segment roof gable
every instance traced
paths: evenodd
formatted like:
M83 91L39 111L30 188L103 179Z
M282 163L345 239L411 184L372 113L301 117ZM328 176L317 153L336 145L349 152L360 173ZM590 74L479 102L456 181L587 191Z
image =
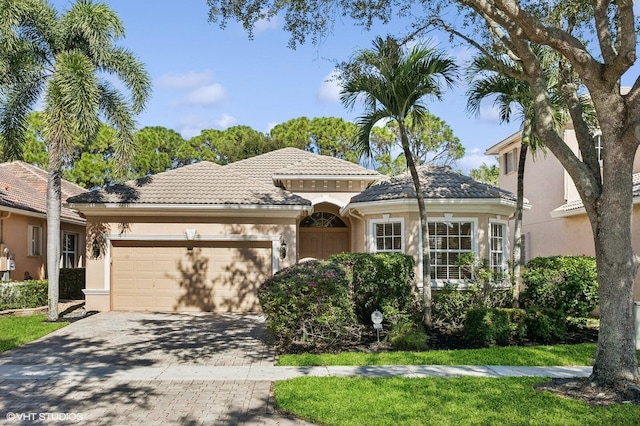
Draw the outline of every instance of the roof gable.
M271 185L267 185L232 171L227 168L208 161L201 162L120 184L113 185L68 199L69 204L152 204L175 205L311 205L308 200Z
M14 161L0 164L0 206L41 214L46 214L46 199L48 176L47 172L27 163L20 161ZM61 179L61 199L88 192L87 190L69 181ZM76 211L63 206L61 212L61 220L85 221Z

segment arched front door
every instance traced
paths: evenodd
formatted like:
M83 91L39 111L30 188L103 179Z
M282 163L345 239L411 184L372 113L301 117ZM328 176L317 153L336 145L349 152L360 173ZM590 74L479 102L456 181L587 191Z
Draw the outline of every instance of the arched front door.
M300 236L300 259L308 258L325 259L334 253L349 252L349 228L341 218L329 212L316 212L301 221L299 226Z

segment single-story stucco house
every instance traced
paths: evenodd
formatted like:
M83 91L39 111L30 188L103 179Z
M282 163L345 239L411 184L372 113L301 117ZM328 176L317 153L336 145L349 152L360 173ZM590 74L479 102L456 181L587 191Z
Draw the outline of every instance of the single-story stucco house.
M91 310L259 312L256 291L261 282L279 269L306 258L324 259L334 253L397 251L418 257L420 248L418 211L412 182L408 174L390 178L353 163L292 148L285 148L224 166L203 162L68 198L67 207L79 210L87 218L87 265L86 308ZM472 252L491 261L492 267L504 271L508 259L507 223L515 208L515 198L511 193L474 181L447 168L425 167L420 170L429 214L434 286L465 278L455 261L461 253ZM422 276L417 265L416 277Z
M47 210L46 193L48 177L47 172L22 161L0 163L0 257L0 276L6 280L21 280L27 276L37 279L46 279L47 239ZM85 255L85 219L76 211L63 206L61 213L61 219L59 240L61 257L60 262L61 267L74 268L81 266ZM86 192L84 188L63 179L61 183L61 195L63 199Z

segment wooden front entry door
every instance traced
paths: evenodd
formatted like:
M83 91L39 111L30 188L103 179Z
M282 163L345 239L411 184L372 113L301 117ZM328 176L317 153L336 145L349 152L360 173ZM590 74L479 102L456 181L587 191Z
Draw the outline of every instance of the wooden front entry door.
M349 230L344 228L304 228L300 227L300 259L308 258L325 259L333 254L345 252L349 252Z

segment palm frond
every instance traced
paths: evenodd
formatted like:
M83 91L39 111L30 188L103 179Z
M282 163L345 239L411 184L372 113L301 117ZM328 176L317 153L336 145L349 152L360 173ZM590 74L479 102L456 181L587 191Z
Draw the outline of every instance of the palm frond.
M114 74L122 81L131 93L132 101L132 113L137 114L143 110L151 92L151 83L150 78L143 65L131 52L126 49L117 47L105 49L97 67L101 71Z

